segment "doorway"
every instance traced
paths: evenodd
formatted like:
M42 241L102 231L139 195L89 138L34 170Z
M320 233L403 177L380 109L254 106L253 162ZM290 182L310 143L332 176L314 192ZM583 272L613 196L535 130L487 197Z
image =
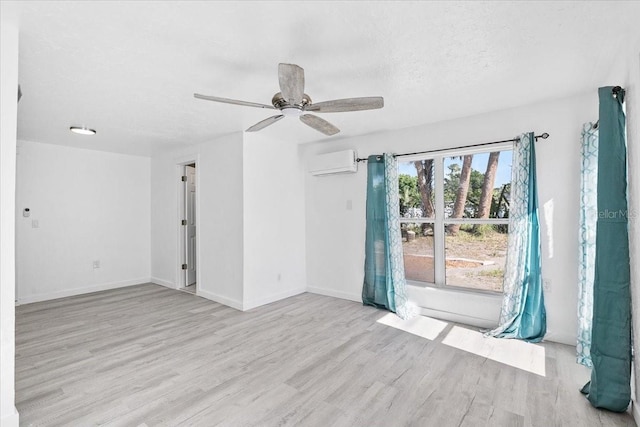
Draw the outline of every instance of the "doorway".
M183 276L181 289L188 292L196 293L197 283L197 221L196 214L197 210L196 171L196 163L184 164L182 178L181 178L183 185L182 209L183 214L181 222L183 244L181 245L183 252L181 257L183 261L182 268Z

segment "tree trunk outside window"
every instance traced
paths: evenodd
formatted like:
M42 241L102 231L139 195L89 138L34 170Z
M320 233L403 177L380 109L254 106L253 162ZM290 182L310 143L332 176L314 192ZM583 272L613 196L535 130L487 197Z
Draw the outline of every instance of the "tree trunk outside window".
M465 155L463 158L463 163L461 171L459 184L456 195L453 211L451 218L463 218L467 196L469 188L473 155ZM449 224L447 227L448 232L453 235L457 234L461 224Z
M484 178L477 216L477 218L489 218L493 196L493 192L498 164L500 152L492 152L490 153Z
M424 208L423 216L427 218L434 218L434 207L432 199L433 161L433 159L428 159L423 161L415 161L414 164L416 168L418 180L417 179L422 204ZM427 236L429 228L432 228L432 224L422 224L422 234Z

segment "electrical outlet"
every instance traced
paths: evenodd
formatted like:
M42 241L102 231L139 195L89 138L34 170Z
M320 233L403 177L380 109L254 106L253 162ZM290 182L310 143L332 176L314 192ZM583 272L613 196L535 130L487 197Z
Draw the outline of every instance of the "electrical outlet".
M100 260L94 260L93 263L93 268L95 269L100 268Z
M547 278L544 278L542 279L543 289L546 294L551 293L551 280Z

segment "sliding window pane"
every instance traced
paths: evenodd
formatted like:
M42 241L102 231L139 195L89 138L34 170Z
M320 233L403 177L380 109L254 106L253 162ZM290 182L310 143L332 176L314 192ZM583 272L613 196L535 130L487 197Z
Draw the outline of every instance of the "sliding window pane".
M433 223L401 223L403 246L405 274L405 279L421 282L434 283L434 248Z
M454 233L450 231L451 225L445 226L445 261L446 285L479 290L502 292L502 286L507 249L508 224L457 224L458 230Z
M398 163L399 185L399 196L400 214L402 218L426 218L433 219L435 215L434 202L434 160L431 159L416 161Z
M444 158L444 218L508 218L511 179L512 152L508 150L487 153L480 153Z

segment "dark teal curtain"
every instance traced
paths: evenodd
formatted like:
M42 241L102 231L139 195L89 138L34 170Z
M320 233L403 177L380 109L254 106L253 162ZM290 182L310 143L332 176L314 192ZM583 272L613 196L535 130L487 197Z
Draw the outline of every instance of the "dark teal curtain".
M386 197L387 193L385 175L385 164L383 156L372 155L367 158L367 173L366 227L365 258L365 266L364 283L362 293L362 299L364 304L386 309L395 312L396 310L395 304L394 287L390 285L391 275L390 257L388 253L389 247L389 229Z
M601 87L599 91L599 134L597 200L598 214L596 229L596 244L591 351L591 357L593 365L590 382L586 384L582 391L594 407L620 412L625 411L630 403L631 347L631 310L627 191L625 117L623 108L624 90L613 91L613 87Z

